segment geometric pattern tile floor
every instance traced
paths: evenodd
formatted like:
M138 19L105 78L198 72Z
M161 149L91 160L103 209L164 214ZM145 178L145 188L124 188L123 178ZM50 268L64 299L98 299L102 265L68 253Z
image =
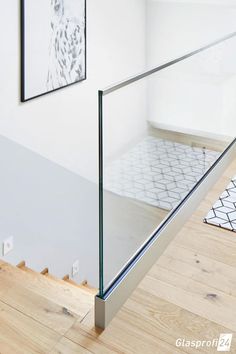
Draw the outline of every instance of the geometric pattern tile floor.
M105 189L120 196L131 198L166 210L171 210L179 204L179 203L193 187L215 161L219 157L220 153L215 151L199 148L154 137L148 136L139 143L133 148L118 159L109 164L105 169L104 184Z
M226 229L236 232L236 176L235 176L219 199L213 206L204 220L204 222L213 225Z

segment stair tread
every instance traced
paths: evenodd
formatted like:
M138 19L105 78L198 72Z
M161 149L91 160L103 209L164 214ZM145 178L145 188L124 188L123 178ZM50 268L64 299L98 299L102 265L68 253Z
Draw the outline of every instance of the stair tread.
M49 300L53 299L54 302L61 306L62 306L80 317L84 317L88 312L94 305L94 296L88 292L83 289L78 288L66 282L56 281L56 277L53 282L49 277L41 274L27 267L18 268L7 263L3 261L0 261L1 268L0 271L0 282L5 280L7 283L11 283L14 285L24 285L24 287L40 295Z

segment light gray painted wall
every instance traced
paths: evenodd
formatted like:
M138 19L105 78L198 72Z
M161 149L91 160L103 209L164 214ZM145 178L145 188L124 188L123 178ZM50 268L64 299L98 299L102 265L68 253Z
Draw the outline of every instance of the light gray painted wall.
M14 251L3 259L15 264L22 260L26 261L28 266L38 271L48 266L52 274L61 277L70 272L72 264L78 258L80 262L80 276L77 280L87 279L93 285L97 285L98 267L98 209L97 186L92 183L20 145L0 135L0 164L1 168L0 179L0 243L9 236L14 236Z

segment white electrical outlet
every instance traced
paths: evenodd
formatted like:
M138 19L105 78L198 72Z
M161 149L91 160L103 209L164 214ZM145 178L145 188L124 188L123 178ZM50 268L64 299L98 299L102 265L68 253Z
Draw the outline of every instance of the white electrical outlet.
M6 255L13 250L14 246L14 239L12 235L11 237L8 237L10 238L4 240L3 243L3 247L2 251L4 257Z
M73 263L72 268L72 277L75 277L79 272L79 260L77 260Z

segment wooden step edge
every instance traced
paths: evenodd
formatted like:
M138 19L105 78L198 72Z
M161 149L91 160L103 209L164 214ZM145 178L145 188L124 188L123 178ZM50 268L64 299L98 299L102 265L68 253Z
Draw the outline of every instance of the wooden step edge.
M81 285L78 285L79 288L83 290L92 295L96 296L98 294L99 290L95 288L90 287Z
M76 283L73 279L71 279L69 275L67 275L63 277L62 280L66 283L73 286L74 287L84 291L85 292L90 294L91 295L96 295L98 293L97 289L94 289L88 286L86 281L80 284ZM82 284L84 283L85 285Z
M97 294L98 292L97 288L96 290L95 288L93 292L91 291L87 291L89 290L85 287L81 285L76 283L72 280L70 279L69 275L67 275L62 278L61 279L54 276L49 273L50 274L46 274L46 277L57 282L62 283L66 286L72 286L73 288L77 288L81 290L85 293L85 292L90 294L91 295Z
M22 265L22 267L20 269L25 272L31 274L35 275L36 274L41 274L37 272L32 269L27 267L27 265Z
M84 280L80 285L81 287L86 289L87 290L92 292L93 293L98 293L98 289L91 286L90 285L87 280Z
M59 278L58 278L55 276L54 276L48 272L48 273L45 274L46 277L52 280L62 282L63 280Z
M74 280L70 279L68 281L66 281L76 287L80 287L79 288L81 287L80 284L76 283Z
M25 268L26 266L26 262L24 261L22 261L15 266L18 268Z
M66 282L76 287L80 287L80 284L76 283L73 279L71 279L69 275L65 275L62 279Z
M47 272L46 277L57 282L64 284L66 283L71 285L72 284L71 281L69 274L68 274L61 278L59 278L49 273L48 274Z
M40 274L45 275L49 274L49 270L50 269L47 268L43 269L40 273Z
M27 273L35 276L40 275L46 275L48 271L48 268L45 268L42 272L38 272L26 266L26 262L24 261L23 261L19 263L16 267L23 271Z
M65 282L66 282L76 287L80 287L80 284L76 283L73 279L71 279L69 275L67 275L62 278Z
M76 283L74 280L69 277L69 275L66 275L63 279L65 282L74 286L90 294L95 295L98 293L98 289L93 288L89 286L87 280L84 281L80 284Z

